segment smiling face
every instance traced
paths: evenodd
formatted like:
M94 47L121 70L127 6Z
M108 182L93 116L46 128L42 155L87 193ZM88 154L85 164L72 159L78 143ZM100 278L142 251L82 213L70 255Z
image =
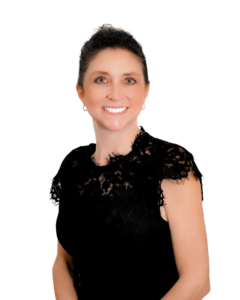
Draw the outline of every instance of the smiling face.
M84 89L84 93L78 85L76 86L79 98L80 98L87 108L89 114L92 116L94 124L111 130L116 130L120 129L129 123L137 123L137 117L140 113L149 91L149 84L145 85L144 77L142 69L142 65L139 58L131 52L127 50L118 48L116 49L107 48L99 52L96 56L90 63L88 68L85 73L83 83ZM115 114L104 110L104 107L110 107L114 108L121 107L127 107L127 109L121 113Z

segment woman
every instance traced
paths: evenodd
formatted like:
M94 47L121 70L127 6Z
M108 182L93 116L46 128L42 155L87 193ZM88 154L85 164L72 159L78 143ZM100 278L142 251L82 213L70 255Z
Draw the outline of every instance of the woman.
M83 104L83 110L88 112L92 118L97 142L78 147L67 154L52 182L50 194L55 204L59 203L59 211L56 225L58 241L58 252L53 267L53 277L56 299L104 299L169 300L173 299L184 300L200 300L210 291L209 270L207 239L202 208L203 193L202 188L202 176L191 153L183 147L152 136L141 127L137 128L137 117L144 108L150 85L145 57L141 46L128 32L107 25L100 26L96 33L84 45L81 50L79 76L76 87L78 95Z

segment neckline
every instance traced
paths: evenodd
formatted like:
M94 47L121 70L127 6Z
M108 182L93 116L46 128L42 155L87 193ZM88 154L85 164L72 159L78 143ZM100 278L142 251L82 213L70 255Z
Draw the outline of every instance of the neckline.
M130 158L139 148L140 143L142 142L147 133L144 129L143 126L140 126L140 130L136 135L131 143L131 148L130 152L125 155L121 154L117 152L113 152L109 154L108 153L107 164L103 165L96 164L94 161L94 158L91 157L95 151L96 149L96 143L90 143L89 146L89 152L88 161L89 159L91 165L96 169L102 170L111 166L115 163Z

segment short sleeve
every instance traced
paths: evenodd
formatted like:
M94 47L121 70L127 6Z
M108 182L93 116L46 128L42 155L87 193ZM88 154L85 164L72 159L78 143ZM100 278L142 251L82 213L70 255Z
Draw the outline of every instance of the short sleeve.
M203 193L202 178L202 174L199 169L192 154L188 150L181 146L176 144L169 143L164 152L162 159L161 180L165 179L169 179L176 180L177 183L181 182L182 179L187 178L190 172L194 175L195 179L200 181L201 186L202 200L203 202Z
M52 200L54 204L59 206L59 208L56 223L56 231L57 237L59 242L65 250L69 255L73 255L74 249L73 228L73 224L72 215L69 203L70 197L68 192L67 177L69 177L69 168L70 152L63 160L56 175L52 178L52 182L50 190L50 200Z
M69 154L67 154L61 163L59 169L57 173L52 179L50 190L50 200L52 200L53 204L58 205L61 199L62 197L63 199L64 178L66 178L68 162L71 151Z

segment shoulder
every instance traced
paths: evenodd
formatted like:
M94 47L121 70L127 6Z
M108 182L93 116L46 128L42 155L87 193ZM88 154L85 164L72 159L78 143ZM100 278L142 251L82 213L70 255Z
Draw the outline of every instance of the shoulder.
M75 148L71 150L69 154L68 153L69 159L68 157L69 164L73 167L75 167L84 163L88 156L90 152L91 144L87 145L82 145Z
M87 155L89 152L90 145L82 145L73 149L66 154L63 159L61 163L61 167L65 169L65 170L70 168L70 169L79 165L84 162L87 157Z
M57 173L55 173L55 176L50 180L52 181L50 191L50 199L53 200L53 203L56 204L61 200L64 198L63 195L67 190L68 188L68 184L73 180L74 176L79 174L80 176L81 170L81 165L87 157L86 153L87 154L89 149L89 145L84 145L73 149L66 154L65 155L59 165Z
M165 156L163 155L172 156L175 154L185 153L186 155L190 155L191 157L192 153L190 151L183 146L179 144L165 140L149 135L149 141L156 150L158 155Z
M150 135L148 140L151 141L153 148L154 160L155 160L159 175L161 180L166 179L179 180L183 179L188 177L189 173L193 174L196 179L203 177L196 163L194 155L185 147L183 145L161 139Z
M60 164L57 172L54 178L55 179L59 178L64 179L70 179L70 177L71 173L78 172L79 169L87 158L87 154L89 153L89 149L90 145L83 145L75 148L65 154Z
M165 164L169 163L170 164L175 162L177 163L184 162L189 163L189 162L193 157L192 153L182 145L172 142L168 141L149 135L149 142L151 143L152 147L152 153L154 153L156 158L159 158L162 163Z

